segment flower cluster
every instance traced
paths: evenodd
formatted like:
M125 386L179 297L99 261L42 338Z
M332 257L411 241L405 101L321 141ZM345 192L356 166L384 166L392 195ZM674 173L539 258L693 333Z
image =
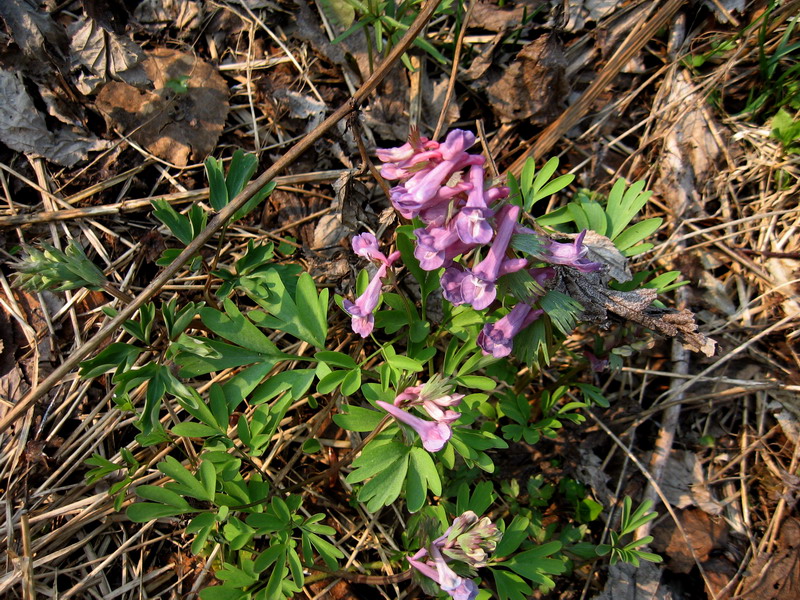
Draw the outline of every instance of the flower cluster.
M503 535L487 517L479 519L473 511L467 511L454 520L452 524L443 535L432 541L428 548L423 548L408 559L410 565L421 574L437 583L440 588L456 600L473 600L478 594L478 588L472 580L458 575L448 564L449 559L463 563L472 574L476 569L486 565L490 555Z
M409 219L417 218L426 226L415 230L417 242L414 252L422 269L430 271L444 268L441 283L443 297L454 305L468 304L478 311L489 308L497 298L497 282L500 277L529 268L529 259L514 256L510 246L514 234L537 235L519 224L520 207L502 202L510 193L508 186L485 186L484 156L466 152L477 141L473 133L454 129L441 143L413 134L404 146L376 151L382 163L381 175L388 180L399 181L391 190L390 202L401 215ZM487 323L477 341L483 352L499 358L511 353L515 336L543 314L542 310L533 308L536 297L519 301L507 315L495 323ZM603 267L587 258L588 249L583 243L585 230L569 244L540 238L540 251L530 257L537 261L574 268L584 272L597 271ZM552 268L530 270L530 275L540 285L556 275ZM471 268L458 261L480 247L488 247L481 259L474 259Z
M460 404L464 394L453 394L447 393L449 386L436 377L423 386L409 386L400 394L396 397L393 404L382 401L375 402L397 420L411 427L419 436L422 441L424 448L430 452L437 452L443 448L452 436L452 424L460 417L460 413L452 409ZM420 406L433 420L427 420L417 416L404 409Z

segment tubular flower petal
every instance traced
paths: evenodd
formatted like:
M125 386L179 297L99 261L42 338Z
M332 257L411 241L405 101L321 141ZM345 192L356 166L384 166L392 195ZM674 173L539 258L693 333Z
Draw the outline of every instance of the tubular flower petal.
M467 202L454 219L458 235L463 242L469 244L485 244L490 242L494 233L491 224L487 221L495 214L488 207L483 187L484 183L484 170L482 165L474 165L470 167L469 178L472 188L469 192Z
M346 312L351 315L353 330L364 338L370 335L374 327L374 318L373 313L379 303L382 285L382 279L387 275L387 263L380 266L368 285L363 294L353 302L346 300L343 301L343 306Z
M543 310L534 310L530 305L520 302L514 306L510 312L499 320L493 323L487 323L478 337L477 342L485 356L490 354L496 358L508 356L513 348L513 338L524 329L543 314Z
M447 268L441 278L441 285L444 298L454 305L464 304L465 300L462 291L462 283L469 274L469 272L465 270L459 265L454 265Z
M461 293L464 302L471 304L478 311L486 308L496 299L496 290L495 283L498 277L504 272L510 272L523 268L525 264L518 259L510 259L515 262L503 265L509 260L504 257L513 234L520 209L517 205L505 206L498 216L499 222L495 239L485 258L461 281Z
M445 423L436 421L428 421L407 412L391 404L381 401L376 401L376 403L390 414L397 420L411 427L419 436L425 449L430 452L437 452L443 448L452 436L452 431L449 423Z
M469 251L473 246L462 242L453 227L438 227L430 226L425 229L416 229L414 232L417 238L417 244L414 251L415 257L419 260L421 269L432 271L448 265L452 262L454 258Z
M359 235L354 236L352 240L352 246L354 253L370 260L376 260L382 262L386 262L386 256L379 250L377 238L372 233L366 232Z
M588 248L583 245L583 240L587 232L585 229L570 243L562 243L551 240L544 246L544 251L539 257L547 263L568 266L585 273L601 270L603 267L602 263L593 262L587 258Z
M411 557L408 559L410 566L417 570L421 574L437 583L443 591L447 592L449 596L455 600L474 600L477 596L479 591L476 585L472 580L460 577L445 565L445 568L456 577L453 579L448 578L444 583L440 581L441 576L435 564L431 566L430 562L424 562L415 558Z

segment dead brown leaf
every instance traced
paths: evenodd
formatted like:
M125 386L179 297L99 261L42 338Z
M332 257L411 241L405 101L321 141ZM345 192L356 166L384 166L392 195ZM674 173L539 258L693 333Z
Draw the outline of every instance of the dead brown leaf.
M179 166L185 166L190 160L199 161L206 157L214 148L223 128L228 111L228 86L213 66L191 55L173 49L161 48L148 53L144 67L154 87L153 91L141 91L126 83L110 82L102 88L97 99L97 106L110 124L157 156Z
M560 43L554 34L545 34L523 48L501 78L486 88L489 101L494 111L502 121L507 123L522 120L529 120L538 125L550 123L561 111L569 88L565 74L567 63Z
M470 22L470 28L476 28L495 32L499 32L521 27L524 14L530 15L544 3L542 2L518 2L513 6L501 6L484 0L476 3L473 9Z
M795 518L790 518L783 523L775 552L770 555L762 556L754 560L748 568L749 575L744 579L743 586L744 591L741 597L763 600L795 600L800 597L800 521Z
M583 242L588 251L588 258L594 262L599 262L607 266L607 275L618 282L622 283L632 280L632 275L628 265L628 259L620 252L609 238L592 230L587 230Z
M728 527L722 519L715 519L700 509L688 509L679 512L679 519L689 541L689 547L682 534L673 521L665 521L654 527L652 532L654 539L652 545L658 552L665 553L669 558L669 568L673 571L679 573L689 573L695 565L695 557L702 563L708 560L710 553L716 549L723 549L727 543L728 535Z
M721 150L714 132L716 126L706 108L705 97L695 84L691 83L689 74L684 71L676 71L671 79L665 79L666 95L664 103L672 114L663 121L668 127L661 135L663 146L658 165L659 179L654 187L677 217L685 212L696 213L702 210L703 204L701 197L702 189L709 181L716 160Z
M694 505L711 515L719 515L724 508L714 497L707 485L702 466L695 453L681 450L673 450L667 461L661 486L664 493L671 504L679 509Z

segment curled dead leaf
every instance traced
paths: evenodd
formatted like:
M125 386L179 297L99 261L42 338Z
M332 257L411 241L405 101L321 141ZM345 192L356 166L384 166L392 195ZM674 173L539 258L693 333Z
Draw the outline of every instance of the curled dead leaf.
M0 140L10 148L17 151L39 155L57 164L70 167L87 158L89 152L108 148L108 143L75 128L65 126L57 128L48 126L44 116L36 107L19 75L0 68L0 96L3 100L0 104Z
M602 272L582 273L574 269L557 267L560 277L560 284L571 297L582 304L584 308L582 319L604 326L609 324L609 313L622 319L636 323L668 337L677 337L686 348L696 352L701 352L707 356L713 356L717 343L698 332L693 313L687 310L663 309L651 305L657 296L656 289L644 288L626 292L610 289L607 285Z
M70 28L71 36L71 48L74 60L88 69L94 77L81 79L80 86L85 94L92 92L97 85L110 79L120 80L140 88L146 87L149 83L149 79L141 63L145 58L145 53L137 44L127 37L109 32L92 19L80 19Z

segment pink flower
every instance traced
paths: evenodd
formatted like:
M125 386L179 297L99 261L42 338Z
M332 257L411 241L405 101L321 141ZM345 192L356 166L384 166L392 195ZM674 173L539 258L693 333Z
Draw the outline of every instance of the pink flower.
M493 243L486 256L461 282L461 295L465 303L469 303L477 310L482 310L488 307L496 298L496 291L495 284L498 277L503 274L513 272L524 268L527 263L526 259L506 259L505 255L515 228L520 209L517 205L510 205L505 207L498 214L497 234Z
M374 317L373 312L377 307L380 300L381 290L383 284L382 279L387 275L387 265L382 263L369 283L364 293L354 302L345 299L343 302L343 307L352 318L352 326L353 330L364 338L370 335L374 327Z
M449 423L445 423L437 421L428 421L407 412L392 404L382 401L376 401L376 404L385 410L397 420L411 427L419 436L425 449L430 452L437 452L443 448L452 436L452 431Z
M474 245L463 243L451 222L447 227L438 227L430 225L424 229L416 229L414 232L417 238L417 244L414 250L414 255L418 259L423 270L432 271L448 265L458 256L469 251Z
M544 246L544 251L539 257L546 262L552 264L568 266L585 273L601 270L603 267L602 263L593 262L587 258L588 248L583 245L583 240L587 232L585 229L574 239L573 243L562 243L551 240Z
M488 206L483 187L484 183L484 170L482 165L474 165L470 167L469 177L472 188L468 194L467 203L454 218L455 225L459 238L466 244L485 244L491 241L494 231L488 220L494 213Z
M479 590L473 581L459 576L447 566L444 560L434 562L432 567L429 561L424 562L413 557L409 557L408 560L410 565L420 573L437 583L443 591L447 592L449 596L455 600L473 600L477 597Z
M436 376L423 386L409 386L394 399L394 406L402 408L421 405L431 418L438 422L444 423L448 425L456 421L461 415L457 412L449 409L460 404L464 396L463 394L451 394L447 393L451 386Z

